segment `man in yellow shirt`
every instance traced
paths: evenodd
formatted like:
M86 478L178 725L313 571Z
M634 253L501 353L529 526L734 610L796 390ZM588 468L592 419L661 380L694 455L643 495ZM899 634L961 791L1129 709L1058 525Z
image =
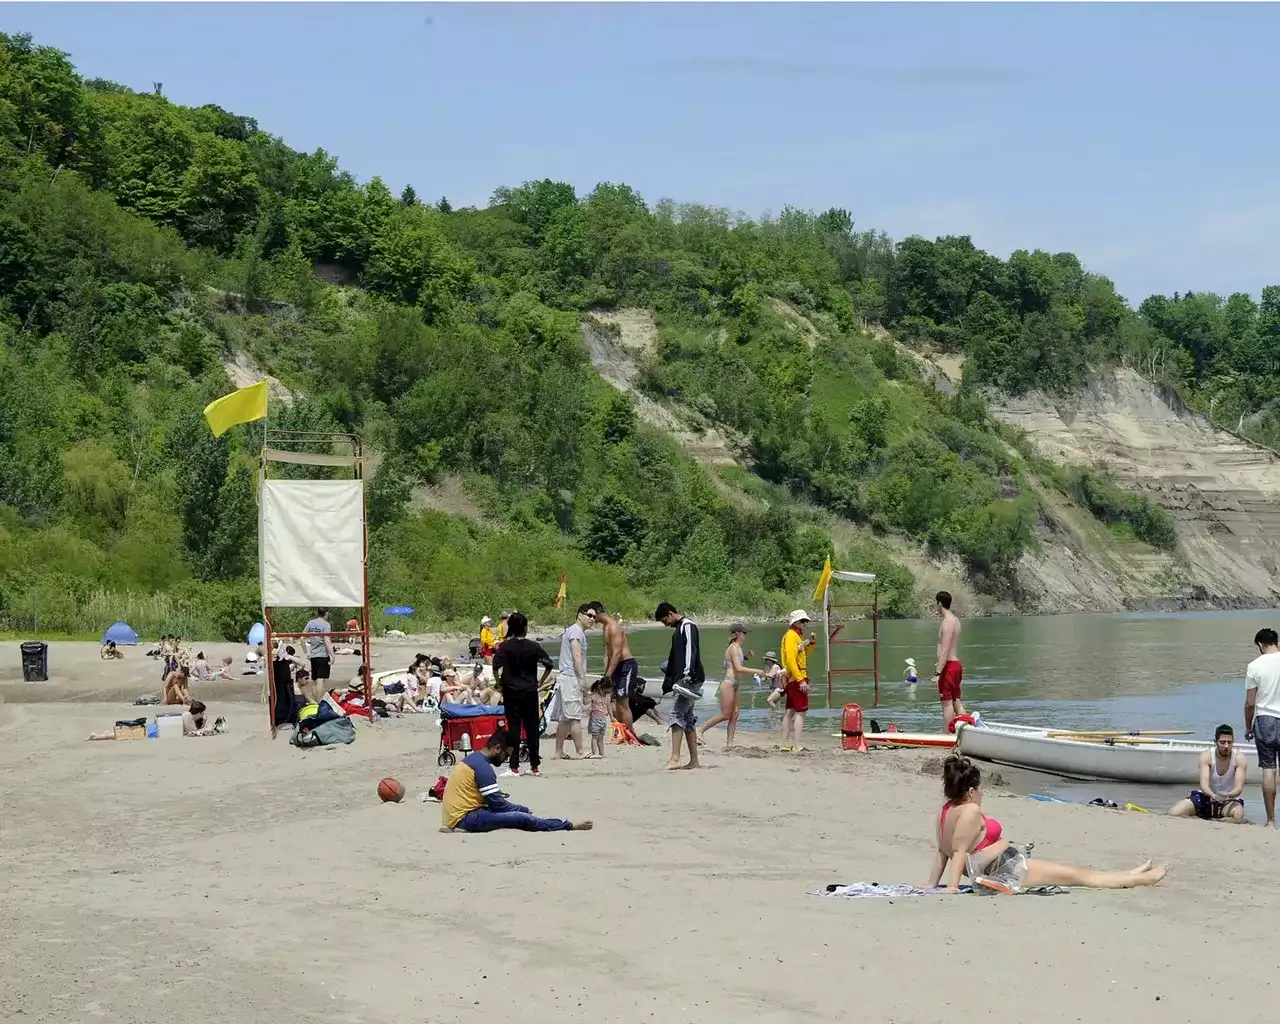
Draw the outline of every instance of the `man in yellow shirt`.
M506 638L508 629L508 620L511 613L504 611L500 616L497 634L497 644L500 646Z
M811 632L806 640L802 640L810 619L807 612L797 609L789 616L789 627L781 642L781 662L787 678L784 690L785 706L782 727L782 738L781 749L787 752L803 749L800 744L809 703L809 679L807 669L807 654L816 644L816 638Z
M486 615L481 618L480 641L480 654L485 664L491 664L496 648L496 642L494 633L492 629L492 619Z
M494 771L494 765L502 763L508 752L510 739L505 732L497 732L489 737L482 750L472 752L453 768L442 796L442 831L487 832L504 829L544 832L549 831L582 831L594 828L591 820L575 823L561 819L543 819L532 814L528 808L511 802L501 793Z

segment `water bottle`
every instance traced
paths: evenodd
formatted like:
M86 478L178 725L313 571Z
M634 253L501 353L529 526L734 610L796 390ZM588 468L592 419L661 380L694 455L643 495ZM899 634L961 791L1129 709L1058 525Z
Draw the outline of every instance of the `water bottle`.
M464 731L461 735L460 740L460 749L465 754L472 751L471 738L469 732Z

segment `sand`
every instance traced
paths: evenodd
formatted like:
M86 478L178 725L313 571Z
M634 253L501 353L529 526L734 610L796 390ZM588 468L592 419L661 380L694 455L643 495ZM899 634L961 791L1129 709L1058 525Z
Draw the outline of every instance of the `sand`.
M547 763L545 778L507 780L514 798L545 814L597 821L589 834L441 835L439 806L417 799L437 776L435 719L423 715L360 728L355 745L303 752L267 735L264 711L242 684L195 685L195 693L231 723L227 736L161 741L86 743L84 735L134 711L106 694L131 688L131 675L154 665L131 651L125 664L99 664L91 646L57 645L54 656L76 683L0 684L0 793L4 793L0 906L0 1021L277 1024L280 1020L391 1024L497 1014L531 1024L544 1021L783 1021L857 1019L919 1023L993 1019L1037 1021L1262 1019L1271 1015L1271 923L1264 908L1276 892L1270 867L1276 836L1262 829L1037 803L991 787L984 808L1045 857L1112 868L1167 855L1174 869L1160 888L1122 892L1076 892L1054 897L915 897L882 903L807 897L806 890L832 882L925 880L939 798L935 759L915 752L777 754L762 748L726 755L714 736L704 772L663 773L660 750L612 748L604 762ZM374 789L385 774L403 779L409 794L400 805L382 805Z

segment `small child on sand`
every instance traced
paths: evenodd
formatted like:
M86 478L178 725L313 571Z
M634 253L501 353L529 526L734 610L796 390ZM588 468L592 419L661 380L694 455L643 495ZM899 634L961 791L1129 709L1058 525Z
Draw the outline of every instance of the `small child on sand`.
M610 700L612 693L612 682L605 677L596 681L592 686L590 692L589 717L588 728L591 750L586 759L604 758L604 738L610 716Z

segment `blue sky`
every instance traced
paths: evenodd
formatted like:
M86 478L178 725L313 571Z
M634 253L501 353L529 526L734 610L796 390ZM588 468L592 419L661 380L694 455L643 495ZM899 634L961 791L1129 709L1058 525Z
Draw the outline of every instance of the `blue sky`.
M651 4L247 4L6 4L2 25L69 52L82 73L148 90L155 80L178 103L214 103L251 117L298 149L326 148L362 181L377 173L395 190L410 182L422 196L483 205L495 186L548 176L587 190L599 180L625 181L645 196L725 206L755 216L784 206L849 208L857 224L902 236L970 233L978 245L1004 256L1017 247L1075 251L1090 269L1109 275L1133 303L1153 291L1250 291L1280 280L1280 133L1274 130L1280 5L1196 4Z

